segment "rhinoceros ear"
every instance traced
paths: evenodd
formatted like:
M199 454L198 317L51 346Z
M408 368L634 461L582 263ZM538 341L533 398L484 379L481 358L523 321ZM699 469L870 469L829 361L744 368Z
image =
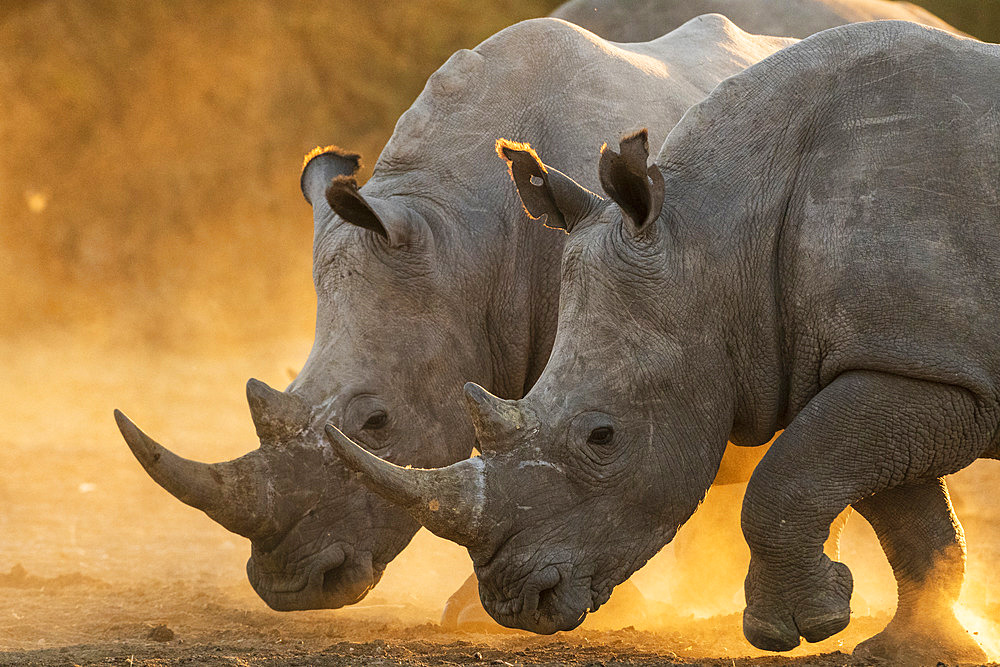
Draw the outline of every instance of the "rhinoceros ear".
M360 155L346 151L335 146L316 147L304 157L300 182L300 186L306 201L315 208L319 204L325 204L325 192L332 179L338 176L354 176L361 166L361 160Z
M512 178L525 209L533 219L546 215L545 225L550 228L561 229L569 233L582 220L597 210L605 202L602 198L578 184L560 171L544 165L530 145L501 139L497 143L497 152L507 162Z
M599 164L599 176L603 189L619 206L635 233L642 231L659 217L664 198L664 183L662 174L656 165L647 166L649 152L648 135L646 128L621 138L619 153L614 152L606 144L602 146Z
M364 196L360 193L356 180L350 176L337 176L330 183L326 190L326 200L333 211L346 222L373 232L394 247L414 245L426 237L429 232L426 222L418 213L392 200Z
M351 176L337 176L331 181L326 189L326 200L335 213L348 222L373 232L388 240L389 236L388 231L378 215L360 193L355 179Z

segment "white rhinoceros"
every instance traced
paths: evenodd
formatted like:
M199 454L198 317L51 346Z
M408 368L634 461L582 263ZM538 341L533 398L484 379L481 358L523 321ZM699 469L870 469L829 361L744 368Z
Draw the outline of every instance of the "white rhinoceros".
M332 425L327 431L349 467L363 473L369 486L408 509L421 523L470 547L486 610L502 624L544 632L571 628L666 543L693 512L717 472L727 442L760 446L782 431L754 471L743 505L742 524L752 554L746 584L745 636L759 648L780 651L836 634L849 623L852 574L822 551L832 519L851 505L874 527L896 576L899 596L896 615L883 632L859 646L858 653L894 664L982 663L986 657L953 612L964 574L965 542L942 479L980 459L1000 456L1000 47L907 22L887 21L844 26L815 35L724 81L671 131L652 167L644 132L623 138L619 152L603 149L598 170L606 200L580 186L521 144L500 143L527 211L570 233L564 253L557 334L550 360L524 399L503 400L470 382L465 391L482 456L435 470L397 468L355 445Z
M471 377L502 396L521 397L534 382L547 360L555 332L562 236L529 221L495 153L495 136L512 134L533 142L581 173L594 173L600 138L645 126L660 142L689 106L707 94L719 81L789 44L793 40L749 35L719 15L700 17L653 42L624 45L611 43L558 19L535 19L509 27L470 50L457 51L428 81L421 95L399 121L368 182L358 189L353 180L359 157L341 150L325 150L309 156L302 175L303 192L315 211L314 278L319 303L314 347L300 373L284 392L251 379L246 388L261 447L234 461L209 465L180 458L149 439L122 414L116 415L124 437L148 473L168 491L253 543L247 571L255 591L274 609L337 608L361 600L420 526L405 513L369 491L347 472L325 442L322 427L330 420L390 460L420 466L443 465L468 457L476 442L460 404L462 382Z

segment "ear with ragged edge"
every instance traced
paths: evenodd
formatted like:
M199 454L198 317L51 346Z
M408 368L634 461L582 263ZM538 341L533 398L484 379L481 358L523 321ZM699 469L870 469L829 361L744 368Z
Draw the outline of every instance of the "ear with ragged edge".
M664 201L664 183L662 174L656 165L647 166L649 150L647 129L643 129L620 139L620 153L613 152L606 144L602 147L599 165L599 176L603 189L620 207L624 216L631 224L633 231L637 233L647 228L659 215Z
M561 172L542 163L530 145L499 139L496 146L498 154L507 162L512 178L525 209L533 219L546 215L546 226L563 230L568 233L583 219L597 210L605 202L602 198L583 187Z
M334 146L316 147L304 157L300 181L300 186L305 199L315 208L319 202L325 204L325 191L332 179L338 176L354 176L361 166L361 158L357 153L349 152Z

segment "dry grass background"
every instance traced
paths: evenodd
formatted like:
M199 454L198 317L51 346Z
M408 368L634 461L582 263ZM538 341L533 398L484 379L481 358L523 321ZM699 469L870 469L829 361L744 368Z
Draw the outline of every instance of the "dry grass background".
M317 144L337 143L363 153L369 167L429 75L456 49L472 46L513 21L545 14L556 4L553 0L358 2L215 1L137 2L7 2L0 15L0 99L4 100L0 126L0 279L5 287L0 302L0 331L12 334L71 323L100 338L138 337L158 345L184 343L206 336L219 343L252 340L283 331L310 332L312 324L311 215L297 187L302 154Z
M144 341L157 346L228 345L284 334L308 335L312 328L311 217L297 187L301 155L316 145L334 143L362 152L370 169L397 119L417 95L427 77L456 49L472 46L509 23L550 12L556 0L495 0L485 3L450 0L284 2L280 0L137 2L106 0L6 0L0 4L0 240L0 334L36 336L40 330L71 327L76 334L104 342ZM995 40L1000 32L1000 0L925 0L924 4L967 31Z

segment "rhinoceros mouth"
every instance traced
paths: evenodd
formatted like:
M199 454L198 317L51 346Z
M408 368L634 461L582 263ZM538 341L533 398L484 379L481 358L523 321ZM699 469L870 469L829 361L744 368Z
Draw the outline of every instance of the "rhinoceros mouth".
M322 588L323 578L327 572L339 568L346 560L345 550L341 544L336 543L327 547L315 555L302 573L293 577L285 577L278 573L270 572L260 567L258 558L251 558L248 562L248 575L255 588L266 587L267 592L273 595L292 595L300 593L311 587L316 588Z
M502 600L483 599L484 606L492 617L503 625L527 630L541 634L550 634L560 631L572 630L581 624L590 611L595 611L608 598L597 593L591 589L590 580L574 580L554 565L549 565L528 577L526 583L518 594Z
M344 602L343 606L355 604L363 599L373 590L380 580L387 564L378 564L366 559L360 562L356 560L347 572L358 575L351 577L345 582L344 572L339 568L331 568L324 573L322 587L324 593L331 596L338 594L356 584L366 583L365 587L360 589L353 600Z
M577 614L555 615L539 610L533 612L504 614L492 609L487 609L491 616L500 624L507 627L526 630L538 634L547 635L562 631L570 631L578 627L586 618L589 612L585 610Z

